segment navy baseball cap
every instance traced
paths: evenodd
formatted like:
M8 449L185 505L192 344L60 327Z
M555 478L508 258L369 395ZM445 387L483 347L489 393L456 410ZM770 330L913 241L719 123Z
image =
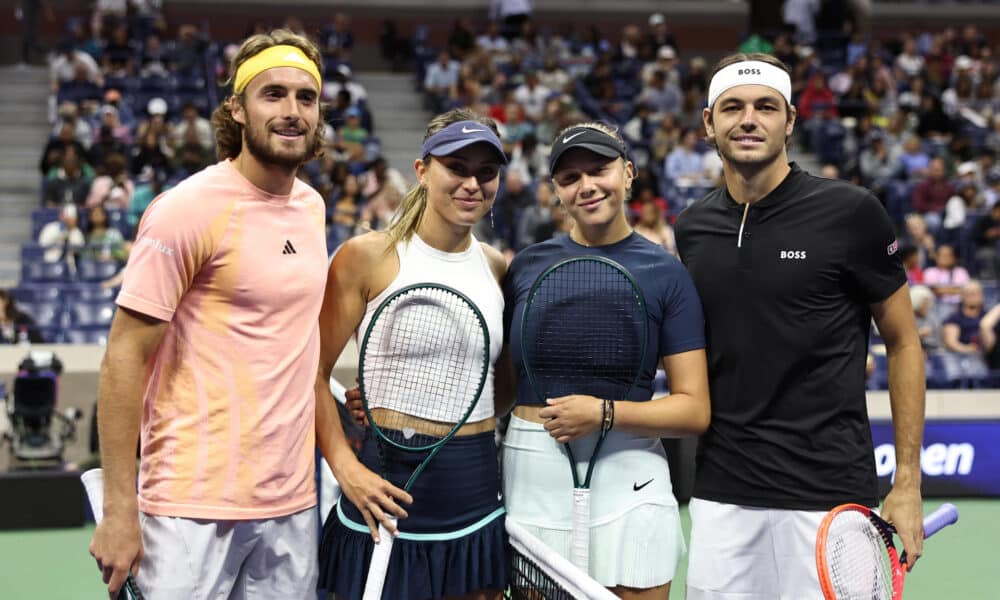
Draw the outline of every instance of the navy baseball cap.
M575 148L583 148L604 157L611 158L621 157L628 161L625 145L616 138L594 128L583 126L578 126L568 129L554 141L551 150L549 160L550 173L554 173L559 159L566 151Z
M496 152L501 162L505 164L508 162L500 140L490 127L476 121L461 121L448 126L427 138L423 143L421 151L422 157L433 156L447 156L475 143L485 143L491 146Z

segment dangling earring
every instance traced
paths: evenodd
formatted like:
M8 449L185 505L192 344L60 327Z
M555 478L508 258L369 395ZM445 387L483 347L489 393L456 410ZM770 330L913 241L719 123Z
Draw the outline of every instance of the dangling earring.
M494 206L492 205L491 204L490 212L491 226L491 230L495 232L494 210Z

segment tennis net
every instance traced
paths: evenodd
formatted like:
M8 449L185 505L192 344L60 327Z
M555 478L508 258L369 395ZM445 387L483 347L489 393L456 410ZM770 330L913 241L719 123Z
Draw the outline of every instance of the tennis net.
M511 567L509 587L505 597L514 600L617 600L615 596L600 584L527 531L508 517L506 527L509 537L509 547L508 551Z

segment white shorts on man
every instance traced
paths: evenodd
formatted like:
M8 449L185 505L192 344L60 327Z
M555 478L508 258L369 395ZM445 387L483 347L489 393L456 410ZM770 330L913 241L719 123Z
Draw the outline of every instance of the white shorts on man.
M826 512L749 507L694 498L689 503L692 527L687 578L686 600L823 600L815 564L815 539L820 524Z

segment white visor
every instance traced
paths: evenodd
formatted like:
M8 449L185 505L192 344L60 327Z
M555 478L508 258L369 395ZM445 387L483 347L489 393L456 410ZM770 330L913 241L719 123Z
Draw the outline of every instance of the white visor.
M742 85L761 85L769 87L777 91L791 104L791 85L790 78L787 72L780 68L768 63L760 61L745 61L732 64L718 71L711 81L708 94L708 106L711 107L718 98L726 91L734 87Z

